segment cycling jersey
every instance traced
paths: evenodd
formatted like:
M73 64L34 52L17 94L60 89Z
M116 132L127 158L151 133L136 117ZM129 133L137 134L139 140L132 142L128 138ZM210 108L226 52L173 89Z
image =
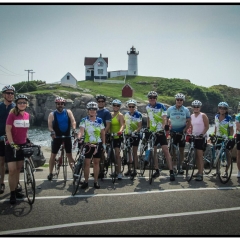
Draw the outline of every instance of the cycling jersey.
M126 129L125 127L125 133L128 134L132 133L134 131L138 128L138 123L142 121L142 114L140 112L136 111L135 110L132 116L130 112L128 112L124 115L125 125Z
M18 116L13 113L9 113L8 117L6 121L6 125L11 125L12 127L11 131L12 135L13 142L16 144L25 144L27 140L27 133L29 126L30 128L29 119L29 113L25 112L24 111L24 115L20 114Z
M5 135L6 131L5 133L6 121L8 116L11 109L15 107L15 104L13 103L9 104L6 108L6 104L5 106L4 102L1 102L0 105L0 136L1 136Z
M120 123L117 118L118 114L119 116L119 111L112 119L110 128L110 132L113 133L118 133L120 129ZM114 139L118 139L120 137L118 136L114 136Z
M216 134L217 136L228 137L230 133L229 128L233 126L233 123L232 118L230 115L226 115L225 118L226 119L223 119L220 123L219 119L219 115L221 114L216 114L215 119Z
M240 123L240 113L235 116L235 121L239 123ZM240 134L240 131L237 131L237 134Z
M59 112L56 110L53 112L54 118L52 125L53 123L53 129L55 132L56 136L70 136L70 119L68 115L68 113L66 109L62 109L64 110L61 112Z
M149 104L146 107L147 114L149 118L150 130L151 131L155 132L158 131L163 130L162 126L163 122L162 116L167 115L166 111L166 107L162 104L157 102L155 106L154 107Z
M97 111L97 117L102 118L105 128L106 126L106 122L111 122L111 114L105 107L104 109L98 110Z
M187 107L181 106L178 110L175 105L170 107L169 107L167 111L167 118L171 120L171 131L180 132L184 131L183 130L186 126L186 120L190 118L190 113Z
M101 137L101 130L104 129L105 129L103 122L103 120L97 116L95 121L91 121L89 117L84 117L80 122L80 123L79 127L83 127L84 129L85 134L84 135L84 142L91 143L97 143L102 142Z

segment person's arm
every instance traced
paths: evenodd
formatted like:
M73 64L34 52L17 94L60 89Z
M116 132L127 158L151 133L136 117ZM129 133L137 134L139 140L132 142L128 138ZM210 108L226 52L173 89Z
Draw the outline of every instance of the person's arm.
M51 112L48 117L48 128L50 132L51 132L55 131L53 129L52 122L54 121L54 117L52 112Z
M232 126L228 129L230 129L230 136L233 136L234 132L233 126Z
M68 111L68 115L70 119L72 128L74 131L76 128L76 122L71 110L66 110Z
M106 132L107 134L110 130L111 122L106 122L105 134Z
M6 131L7 139L9 143L9 144L13 143L12 132L11 134L12 125L6 125L6 130L5 128Z
M78 139L80 139L84 136L84 132L85 128L81 126L80 125L80 129L78 133Z
M168 120L167 119L167 115L162 115L163 125L162 123L162 128L165 129L165 125L167 125Z
M105 129L101 129L101 134L102 144L105 145Z
M147 128L151 127L150 126L150 121L148 116L147 118Z
M209 120L206 114L202 114L204 125L204 129L202 133L204 136L206 134L209 128Z
M240 131L240 122L236 122L236 132L239 131Z
M185 131L185 134L187 130L191 125L191 118L187 118L186 121L186 126L183 130L184 133Z

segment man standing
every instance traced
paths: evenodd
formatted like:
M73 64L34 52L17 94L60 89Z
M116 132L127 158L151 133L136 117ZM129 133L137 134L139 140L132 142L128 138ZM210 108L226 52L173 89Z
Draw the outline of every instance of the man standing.
M5 189L4 179L5 173L5 146L4 139L6 132L5 130L7 117L8 117L10 110L15 107L15 104L13 102L14 97L15 89L13 86L9 85L4 87L3 86L2 92L4 100L4 101L0 103L0 194L3 194Z
M146 107L147 115L147 126L150 130L150 131L155 133L164 130L167 120L166 115L166 107L161 103L157 102L157 93L151 90L148 94L149 103ZM154 179L160 175L158 167L157 150L157 145L160 144L162 148L162 150L166 158L168 167L170 171L170 181L174 181L176 179L175 178L172 167L172 160L169 152L167 140L165 134L157 134L156 136L156 140L154 144L154 158L155 172L153 175Z
M72 156L72 144L71 140L70 127L72 127L73 131L73 133L76 133L76 122L71 110L67 109L63 109L66 101L65 99L61 97L57 97L55 100L56 106L56 110L50 113L48 119L48 128L51 133L52 139L52 143L51 154L49 162L49 171L48 180L51 181L53 177L52 171L53 171L54 164L55 158L59 150L62 143L63 142L64 142L65 146L66 155L68 159L70 167L74 164L74 160ZM61 136L65 136L65 138L61 138Z
M184 172L182 169L182 163L184 159L184 155L185 141L184 135L189 127L191 126L191 121L190 112L187 108L183 106L183 101L185 100L185 96L181 93L177 93L175 96L176 101L175 105L172 106L168 108L167 113L167 118L171 120L171 131L169 132L175 132L179 133L174 140L175 145L179 144L180 158L180 167L179 174L184 174ZM175 173L177 170L176 161L173 166Z

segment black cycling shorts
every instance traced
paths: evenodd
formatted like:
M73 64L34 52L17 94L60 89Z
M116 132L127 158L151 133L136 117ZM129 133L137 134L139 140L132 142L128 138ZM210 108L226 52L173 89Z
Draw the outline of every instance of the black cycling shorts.
M20 148L17 152L16 150L16 158L14 158L14 151L12 147L8 144L5 147L5 161L6 163L10 162L23 161L24 159L24 154L22 150Z
M184 139L183 136L184 135L179 134L175 134L173 137L173 144L175 145L179 144L180 149L181 148L185 147L185 142L186 144L185 137ZM183 138L183 139L182 141L182 137Z
M162 147L164 145L168 145L166 135L164 134L160 134L162 135L157 134L156 136L156 140L155 141L154 146L157 146L159 143Z
M68 138L54 138L52 142L52 152L53 154L57 154L59 150L62 143L63 141L64 143L66 153L71 153L72 151L72 144L71 137L66 137Z
M0 141L0 157L4 157L5 155L5 146L4 141Z
M113 142L113 147L116 148L120 148L122 140L121 138L117 139L114 139Z
M140 140L140 138L138 137L130 137L131 139L130 140L130 144L131 146L135 146L138 147Z
M237 134L236 142L237 144L237 150L240 150L240 134Z
M92 157L95 158L100 158L102 154L103 149L102 147L102 143L99 143L98 145L98 149L96 154L93 155L93 154L96 149L95 147L91 147L90 152L89 150L89 146L86 146L86 151L87 153L85 154L85 158L91 159Z
M202 150L205 151L206 149L207 143L205 138L197 138L199 139L195 139L194 142L194 148L198 150Z

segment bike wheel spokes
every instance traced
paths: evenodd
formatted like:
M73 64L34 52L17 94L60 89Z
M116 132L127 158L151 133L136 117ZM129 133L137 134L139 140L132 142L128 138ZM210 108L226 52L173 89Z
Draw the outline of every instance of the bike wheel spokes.
M59 173L60 171L60 167L59 162L56 158L55 160L54 167L54 175L53 173L54 177L58 178Z
M230 180L232 172L232 166L233 162L232 158L231 153L230 151L226 150L226 152L222 153L222 155L220 159L218 161L218 170L219 168L218 176L221 182L225 184L226 183ZM228 159L227 157L228 155Z
M138 169L137 173L141 175L139 176L143 176L145 171L145 162L142 155L139 155L138 160Z
M30 163L28 159L27 158L24 162L24 182L26 195L28 200L29 204L33 204L35 199L35 180L32 168Z
M189 183L190 182L193 176L195 165L195 154L194 149L191 149L189 155L188 153L188 158L186 164L186 179Z
M212 152L211 148L207 148L204 153L203 157L204 167L204 172L207 176L211 171L213 166L213 162L212 158L213 160Z
M154 166L153 157L153 153L154 152L150 151L149 156L149 184L152 184L153 176L153 170Z
M79 187L80 182L82 175L82 170L83 170L80 162L77 162L74 167L73 180L73 186L72 195L74 196L76 193ZM81 161L80 159L79 161Z
M63 159L62 165L63 169L63 177L65 184L67 180L67 172L68 160L66 156L63 156L62 160Z
M112 183L114 184L116 180L117 175L116 172L116 162L115 155L113 150L111 150L110 158L111 168L111 173Z
M164 153L163 153L162 149L158 149L160 150L157 152L158 163L158 167L160 170L160 171L164 169L166 160L165 157Z

